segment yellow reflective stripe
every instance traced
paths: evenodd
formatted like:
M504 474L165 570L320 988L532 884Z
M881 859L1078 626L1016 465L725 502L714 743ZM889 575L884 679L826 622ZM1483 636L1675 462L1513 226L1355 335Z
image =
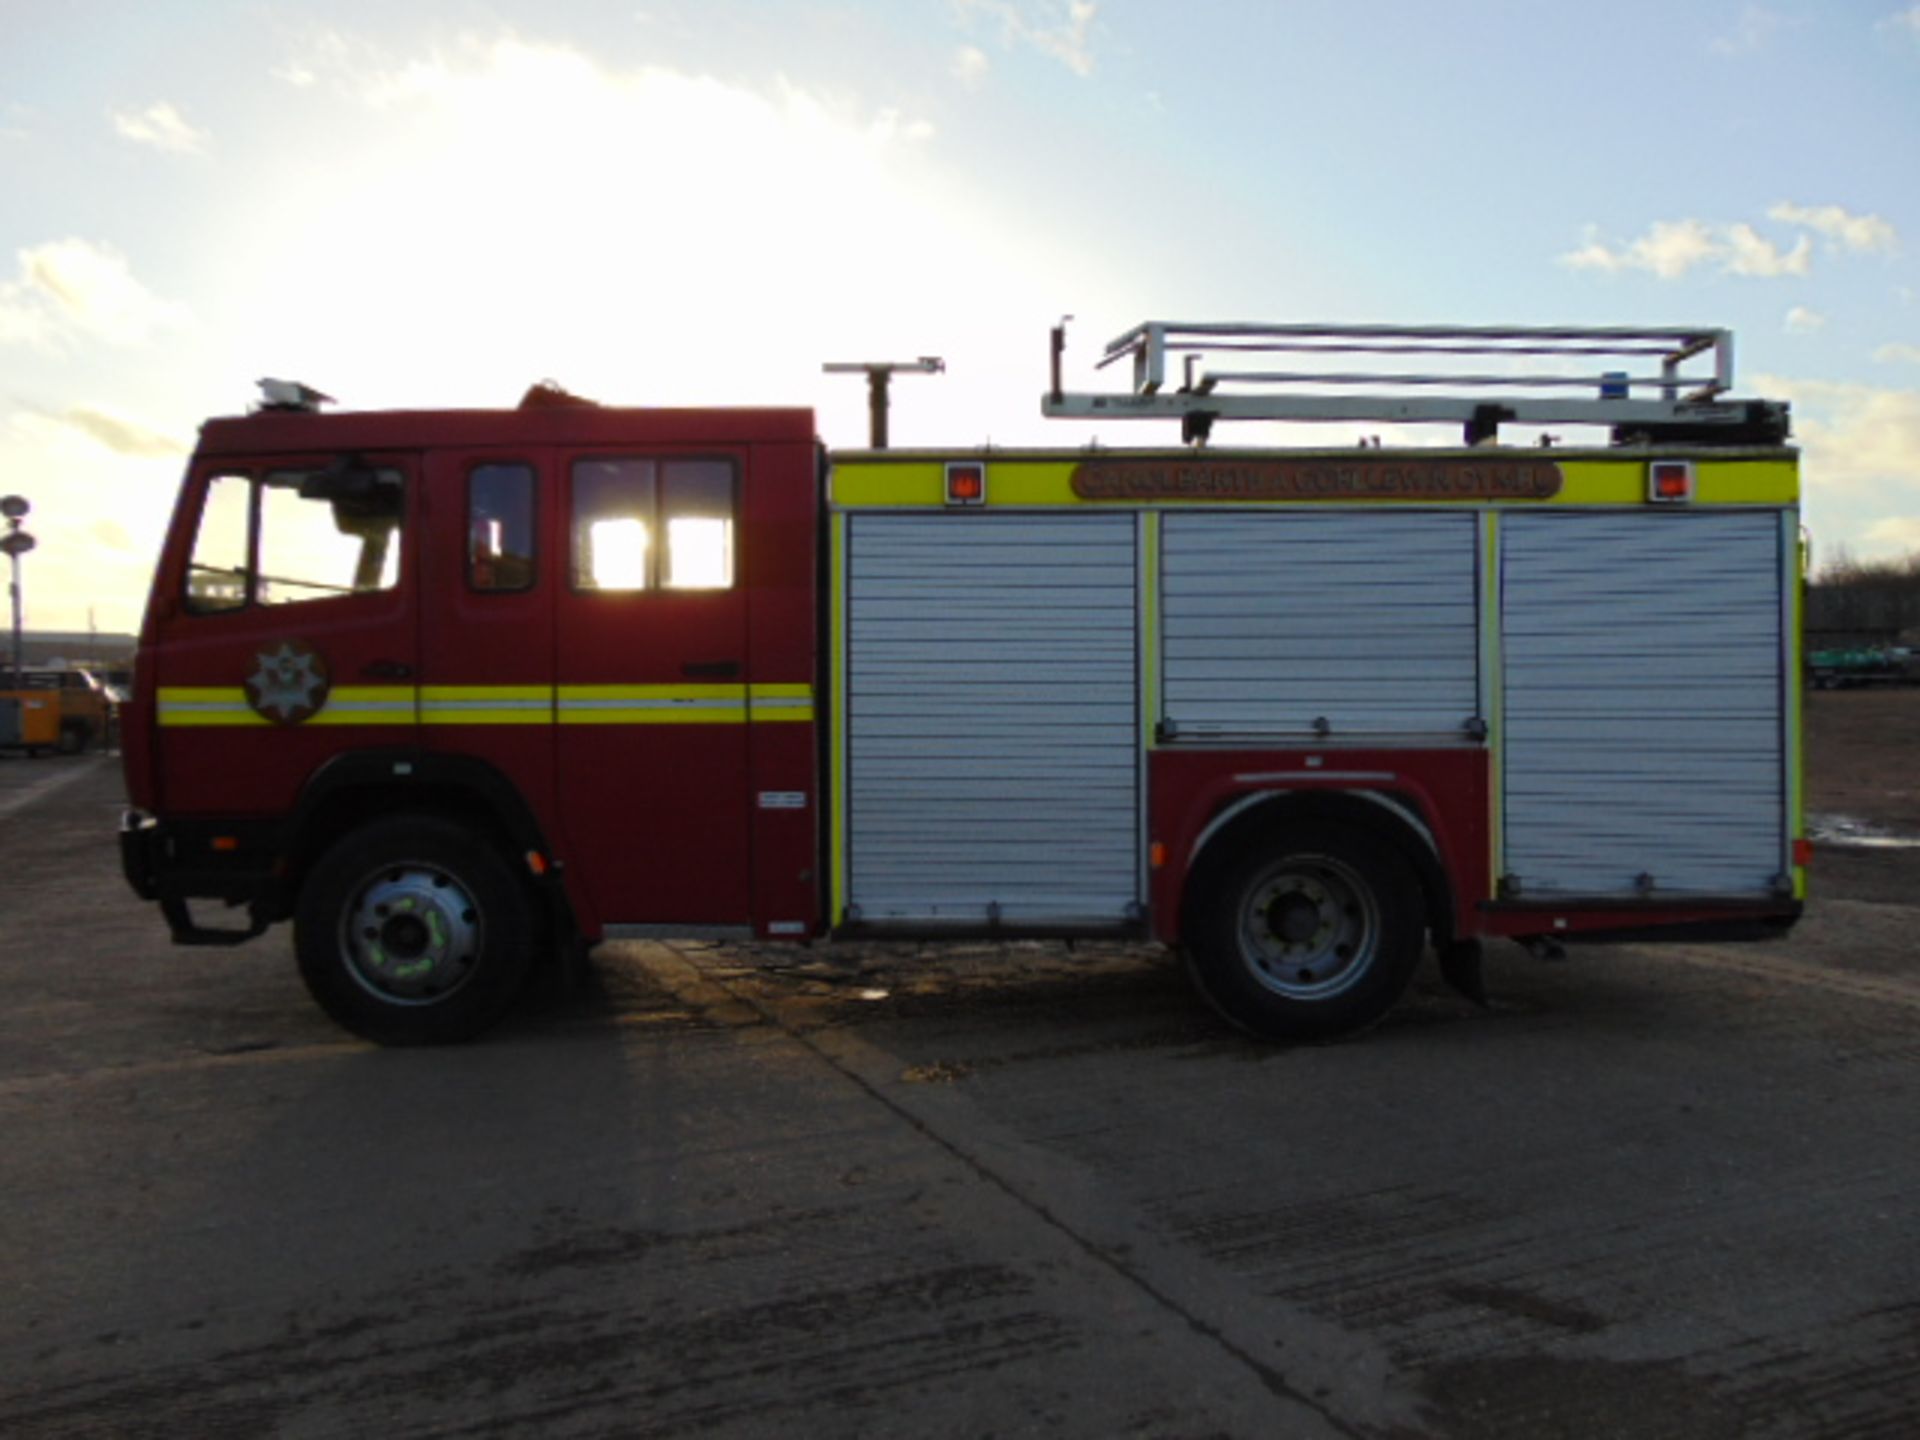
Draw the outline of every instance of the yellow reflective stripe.
M339 686L332 689L327 697L323 713L336 710L365 714L412 714L418 702L417 691L411 686Z
M160 687L157 696L157 720L162 727L266 726L273 723L250 708L243 687Z
M340 686L331 691L324 707L301 724L374 725L420 722L439 725L622 724L724 724L811 721L814 717L811 685L803 683L780 683L750 686L739 684L527 685ZM159 723L170 726L261 726L275 723L251 709L243 687L161 687L158 697Z
M557 687L561 702L578 701L731 701L738 703L746 698L747 686L737 683L722 684L568 684Z
M734 684L613 684L563 685L558 688L557 717L561 724L743 724L747 717L747 686Z
M749 685L749 715L755 723L791 722L810 722L814 716L811 684L803 683L773 683Z
M554 721L554 688L550 685L502 685L498 686L421 686L421 718L424 723L439 725L549 725Z
M251 708L244 687L160 687L157 698L158 722L165 727L267 726L275 723ZM352 725L389 725L414 723L416 708L415 690L407 686L340 686L329 692L324 708L301 724Z
M665 702L643 707L625 706L613 703L587 708L562 708L558 717L562 725L655 724L662 725L709 724L740 724L747 720L745 706L696 701L677 704Z
M410 725L417 719L417 692L412 686L336 686L329 693L323 707L300 724L327 726Z
M271 723L250 708L243 688L236 687L160 687L157 697L157 717L160 724L167 727L206 726L266 725Z
M474 701L538 701L551 703L555 688L549 684L533 685L432 685L420 687L422 703Z
M174 702L185 704L208 702L230 702L244 705L246 701L244 688L238 686L224 687L160 687L157 699L163 704Z

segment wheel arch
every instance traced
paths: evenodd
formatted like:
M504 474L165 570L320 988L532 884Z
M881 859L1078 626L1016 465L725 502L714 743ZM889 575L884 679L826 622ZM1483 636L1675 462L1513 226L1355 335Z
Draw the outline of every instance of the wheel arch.
M334 757L311 776L289 820L284 849L285 867L276 907L279 919L291 914L306 875L338 837L371 821L402 812L448 819L487 836L519 873L525 874L556 922L573 929L577 918L564 883L555 883L562 873L542 826L517 786L492 765L475 757L432 755L398 749L355 752ZM527 857L535 852L547 862L544 873L532 872Z
M1181 934L1192 932L1192 907L1221 872L1253 843L1283 829L1318 820L1334 820L1354 825L1380 837L1404 859L1419 879L1427 927L1437 941L1451 940L1457 933L1454 899L1438 841L1415 796L1390 790L1294 791L1260 791L1244 795L1221 810L1196 839L1181 890Z

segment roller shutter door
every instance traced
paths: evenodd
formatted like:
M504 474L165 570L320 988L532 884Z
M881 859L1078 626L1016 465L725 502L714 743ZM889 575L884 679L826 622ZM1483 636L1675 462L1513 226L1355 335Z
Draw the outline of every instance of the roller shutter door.
M1505 866L1525 897L1545 894L1632 895L1645 874L1660 894L1764 895L1785 867L1781 517L1774 513L1599 514L1575 513L1510 516L1502 526Z
M1128 918L1138 897L1137 539L1133 516L860 515L849 517L847 634L848 898L866 922L1114 924Z
M1472 513L1390 513L1350 511L1168 514L1162 528L1163 715L1178 735L1313 735L1322 719L1331 738L1380 735L1457 738L1477 712L1477 522Z

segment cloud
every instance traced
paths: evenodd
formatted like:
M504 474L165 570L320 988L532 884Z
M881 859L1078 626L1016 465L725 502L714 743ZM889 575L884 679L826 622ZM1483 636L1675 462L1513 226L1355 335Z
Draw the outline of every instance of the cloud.
M1769 218L1802 231L1788 248L1763 235L1747 222L1713 223L1694 218L1654 221L1644 235L1623 244L1601 240L1595 227L1588 227L1582 245L1558 258L1567 267L1611 273L1639 270L1673 281L1698 268L1709 267L1721 273L1752 278L1802 277L1810 274L1812 254L1811 232L1827 237L1840 250L1852 253L1894 253L1898 236L1892 224L1877 215L1856 215L1838 206L1803 206L1781 201L1768 211Z
M1754 53L1766 47L1777 32L1794 22L1779 13L1758 5L1747 5L1731 32L1713 38L1708 45L1715 52L1729 57Z
M171 103L158 102L137 113L113 112L112 119L116 130L123 138L170 153L193 153L203 151L208 135L188 122Z
M1801 236L1790 251L1784 253L1772 242L1759 235L1750 225L1743 222L1728 226L1725 233L1727 252L1725 267L1730 273L1764 278L1808 274L1812 242L1805 235Z
M59 414L49 414L44 417L78 431L117 454L134 458L154 459L184 455L189 447L178 439L103 410L86 407L72 407Z
M1663 279L1677 279L1699 265L1727 259L1729 246L1715 237L1713 229L1698 219L1653 222L1647 234L1620 248L1602 242L1591 228L1582 247L1561 257L1562 263L1576 269L1593 269L1612 274L1624 270L1648 270Z
M1784 328L1787 333L1796 334L1812 333L1824 327L1827 322L1827 316L1803 306L1796 305L1787 311L1784 321Z
M1795 435L1805 452L1805 472L1810 488L1871 489L1891 484L1920 488L1920 389L1890 388L1848 383L1761 376L1755 378L1757 392L1792 402Z
M998 25L1003 46L1025 45L1055 60L1083 79L1092 74L1095 64L1090 45L1091 31L1099 6L1094 0L993 0L954 0L955 8L964 24L979 19Z
M1897 31L1903 31L1916 41L1920 43L1920 4L1915 4L1906 9L1890 14L1877 23L1876 28Z
M984 81L991 66L988 56L976 47L969 45L961 48L955 56L951 69L952 76L969 90L977 89Z
M1817 232L1835 241L1846 251L1866 253L1893 253L1897 248L1897 234L1894 226L1876 214L1855 215L1836 205L1809 207L1783 202L1772 206L1768 213L1770 218Z
M123 345L140 344L156 332L180 324L186 317L184 307L157 298L133 275L126 259L112 248L71 237L19 251L19 280L0 284L0 342L59 343L83 336Z
M1903 342L1895 342L1880 346L1873 353L1872 359L1880 363L1903 363L1920 364L1920 346Z

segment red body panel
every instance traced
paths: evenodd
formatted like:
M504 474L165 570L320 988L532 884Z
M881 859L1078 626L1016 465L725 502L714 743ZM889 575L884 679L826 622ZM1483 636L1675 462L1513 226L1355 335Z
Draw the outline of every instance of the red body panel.
M816 934L823 925L822 818L825 778L820 772L820 725L830 703L823 684L821 566L821 503L818 449L809 436L806 441L757 444L753 449L752 478L744 522L743 563L749 586L748 678L755 685L812 686L814 699L806 719L750 724L751 840L755 884L752 919L757 933L794 938ZM800 795L804 802L797 808L770 808L759 800L768 794Z
M1247 798L1283 793L1368 792L1393 799L1416 816L1432 835L1452 890L1455 913L1466 927L1474 925L1480 903L1491 894L1489 755L1481 749L1319 749L1160 749L1151 754L1149 768L1150 838L1164 849L1164 862L1151 873L1151 893L1155 936L1168 944L1178 942L1181 897L1202 838L1216 819Z

